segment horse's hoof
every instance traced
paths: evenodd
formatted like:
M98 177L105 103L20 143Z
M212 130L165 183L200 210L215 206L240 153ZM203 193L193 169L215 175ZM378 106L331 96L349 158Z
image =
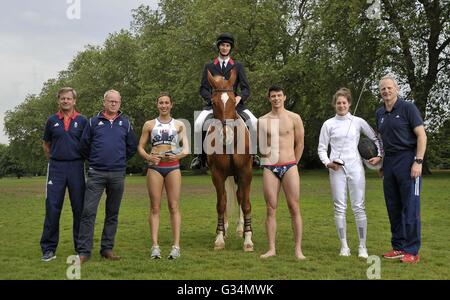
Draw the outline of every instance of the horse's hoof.
M219 244L221 245L216 245L214 246L214 250L217 250L215 251L220 250L221 250L225 249L225 245L223 244Z
M248 245L244 245L244 252L253 252L254 250L253 245L251 244L246 244Z

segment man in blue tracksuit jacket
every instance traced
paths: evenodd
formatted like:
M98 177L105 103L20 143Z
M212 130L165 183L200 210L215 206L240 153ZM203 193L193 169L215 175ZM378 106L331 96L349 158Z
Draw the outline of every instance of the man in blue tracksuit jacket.
M43 146L45 154L49 160L48 167L46 191L46 212L43 231L40 243L43 254L41 261L50 261L56 258L55 254L59 239L59 222L64 200L66 187L68 188L69 196L71 204L73 217L73 237L75 250L77 250L77 240L83 206L85 185L84 168L84 161L80 152L80 141L83 130L87 123L87 119L75 110L76 100L76 91L72 88L66 87L59 90L58 97L59 112L49 117L46 124L43 139Z
M421 243L420 200L422 164L425 153L427 139L422 119L419 111L413 103L404 101L398 97L398 84L394 78L388 75L380 79L380 92L385 104L376 111L376 123L382 139L385 155L383 162L383 181L385 200L391 226L391 237L392 250L382 255L388 259L399 259L404 263L417 263L420 259L418 254Z
M84 205L81 222L78 244L78 251L81 264L90 258L93 245L94 227L99 202L104 190L106 189L106 212L101 242L100 253L102 257L112 260L117 260L121 258L113 253L114 242L117 229L119 208L123 194L127 160L136 153L137 145L137 140L130 121L120 112L121 98L120 93L114 90L110 90L105 93L103 102L104 110L90 119L83 133L81 141L81 152L88 159L89 165L88 175L86 186Z

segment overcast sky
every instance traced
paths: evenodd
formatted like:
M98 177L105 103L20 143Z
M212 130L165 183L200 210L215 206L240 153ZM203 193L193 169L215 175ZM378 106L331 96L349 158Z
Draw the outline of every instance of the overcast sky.
M58 72L65 69L76 54L84 49L87 44L101 45L108 35L123 28L128 29L131 21L131 10L142 4L149 5L153 8L157 7L158 0L17 0L15 1L1 1L2 17L0 21L0 143L6 144L8 140L4 133L4 113L14 108L24 100L27 94L35 94L39 93L44 82L49 79L57 76Z

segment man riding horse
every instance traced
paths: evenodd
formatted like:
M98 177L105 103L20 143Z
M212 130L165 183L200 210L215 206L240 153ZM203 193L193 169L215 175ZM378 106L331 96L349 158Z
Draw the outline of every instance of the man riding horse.
M240 237L244 237L243 249L247 252L253 250L251 219L250 189L252 177L252 164L250 135L243 121L238 115L236 109L236 97L233 87L237 77L236 69L231 68L229 80L224 79L221 75L214 76L207 70L207 78L212 88L212 105L214 118L208 130L205 145L205 151L208 155L207 160L212 180L216 190L218 219L214 246L215 250L225 249L225 239L227 228L228 214L232 210L226 211L230 204L238 202L241 213L240 219L236 231Z
M216 46L219 52L218 56L213 62L206 64L203 70L200 91L200 96L208 103L195 120L194 131L195 138L194 149L195 156L191 164L191 169L200 169L206 167L206 156L203 150L203 128L205 120L213 114L212 106L211 102L212 88L208 80L208 70L213 77L219 75L228 80L230 77L230 72L233 68L237 75L236 81L233 87L234 92L236 96L236 109L238 113L248 125L252 139L256 140L257 119L245 106L245 102L250 96L250 89L243 65L239 62L232 59L230 55L235 43L233 36L229 33L222 33L217 37ZM259 159L255 154L253 165L259 165ZM256 141L252 144L255 145L251 153L256 153ZM240 96L237 92L238 86L240 89Z

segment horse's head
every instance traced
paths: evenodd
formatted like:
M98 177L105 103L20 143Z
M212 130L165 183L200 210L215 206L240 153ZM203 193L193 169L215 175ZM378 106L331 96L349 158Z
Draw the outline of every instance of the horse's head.
M233 88L233 86L236 80L236 72L234 68L229 72L231 72L229 80L225 80L223 76L214 76L208 71L208 80L212 88L212 95L211 99L212 101L214 117L219 120L224 121L228 119L234 120L237 118L235 106L236 105L235 94Z

